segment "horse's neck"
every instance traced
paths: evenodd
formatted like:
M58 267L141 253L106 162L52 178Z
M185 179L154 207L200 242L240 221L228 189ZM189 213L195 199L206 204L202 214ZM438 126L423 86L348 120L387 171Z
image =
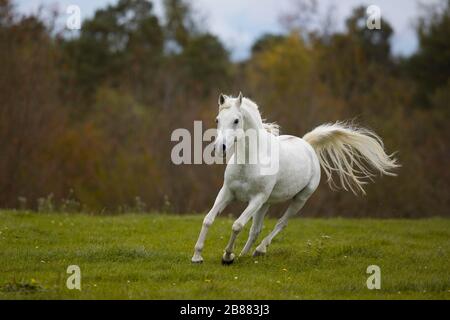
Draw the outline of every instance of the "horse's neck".
M254 107L246 105L243 105L242 108L244 116L244 130L252 129L257 131L264 130L263 123L260 115L257 109L253 110Z
M258 152L258 153L262 151L260 147L268 138L267 136L268 134L264 128L262 120L257 110L252 110L253 106L243 106L244 122L244 130L247 134L249 130L253 130L252 134L256 137L256 141L251 139L245 140L247 139L240 139L237 143L237 147L239 154L244 155L249 155L250 157L250 152ZM259 145L255 148L250 148L249 143L255 143Z

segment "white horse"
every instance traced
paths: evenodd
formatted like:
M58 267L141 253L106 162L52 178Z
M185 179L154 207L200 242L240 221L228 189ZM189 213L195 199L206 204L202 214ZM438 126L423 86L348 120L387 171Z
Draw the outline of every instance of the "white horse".
M273 230L255 249L253 256L264 255L273 238L287 225L288 219L297 214L319 185L322 167L332 188L333 184L332 173L337 174L341 186L346 190L365 193L363 188L366 178L371 179L374 175L372 171L387 175L395 175L390 171L398 166L395 158L385 153L381 139L374 133L366 129L353 127L347 124L339 123L321 125L301 138L288 135L278 136L278 125L268 124L263 121L255 103L239 94L238 98L234 98L221 94L219 98L219 113L217 117L217 138L214 143L215 153L222 157L235 151L229 160L225 171L224 182L212 208L205 217L191 262L198 263L204 262L201 255L207 232L217 216L233 200L247 202L248 206L233 224L231 237L222 258L224 264L232 263L235 256L233 252L236 238L251 218L252 222L247 242L239 255L244 255L248 253L262 229L264 217L271 204L291 200L290 205ZM258 145L277 145L277 154L278 170L272 174L262 174L262 163L251 163L235 161L236 151L241 151L244 155L258 153L259 157L268 157L273 162L273 152L268 152L269 148L252 148L251 143L247 143L242 132L255 130Z

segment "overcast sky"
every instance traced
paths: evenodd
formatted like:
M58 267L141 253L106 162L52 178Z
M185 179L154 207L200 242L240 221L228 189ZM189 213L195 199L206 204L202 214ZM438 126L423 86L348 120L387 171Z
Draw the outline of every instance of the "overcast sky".
M251 46L255 39L267 32L277 33L283 31L279 21L279 16L283 13L288 12L295 0L192 0L194 8L199 15L204 18L204 25L206 29L219 36L232 53L232 57L237 61L247 57ZM324 12L331 6L335 8L336 27L339 31L343 29L345 18L349 16L353 7L360 5L368 6L372 4L377 5L381 10L381 15L393 25L395 32L392 43L394 53L405 55L411 54L417 48L417 41L414 30L413 22L420 12L419 0L376 0L372 1L358 0L319 0L319 11ZM27 13L36 11L39 5L54 6L64 13L68 5L74 4L80 6L82 18L91 17L96 9L117 2L113 0L15 0L19 11ZM155 0L155 10L158 15L162 14L161 0ZM426 2L435 2L438 0L427 0Z

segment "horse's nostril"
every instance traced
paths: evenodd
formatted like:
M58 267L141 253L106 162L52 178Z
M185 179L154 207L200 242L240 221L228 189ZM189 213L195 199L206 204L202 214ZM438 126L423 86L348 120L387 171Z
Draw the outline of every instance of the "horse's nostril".
M225 144L223 144L222 147L223 152L225 152L226 148Z

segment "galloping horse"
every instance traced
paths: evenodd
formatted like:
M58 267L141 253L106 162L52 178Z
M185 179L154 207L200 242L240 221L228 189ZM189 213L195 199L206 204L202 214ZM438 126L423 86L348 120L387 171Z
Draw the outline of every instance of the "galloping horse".
M216 119L217 125L217 137L214 143L215 154L223 157L232 154L228 160L223 183L212 208L205 217L191 262L198 263L204 262L201 255L207 232L217 216L233 200L247 202L248 206L233 224L231 237L222 258L223 264L231 264L234 260L234 246L236 238L248 221L253 219L248 239L240 255L244 255L248 253L262 229L264 217L271 204L291 200L290 205L273 230L255 249L253 256L264 255L273 238L287 225L288 219L300 210L319 185L322 167L330 186L334 186L332 174L336 174L339 178L340 186L346 190L364 193L363 185L374 176L374 172L387 175L396 175L391 171L399 166L395 158L384 151L382 140L373 132L344 123L324 124L307 133L303 138L287 135L278 135L278 125L263 122L257 105L249 99L243 97L241 92L237 98L230 97L221 94L219 98L219 113ZM247 143L246 133L252 131L254 139ZM247 155L256 161L239 161ZM277 170L267 170L267 166Z

